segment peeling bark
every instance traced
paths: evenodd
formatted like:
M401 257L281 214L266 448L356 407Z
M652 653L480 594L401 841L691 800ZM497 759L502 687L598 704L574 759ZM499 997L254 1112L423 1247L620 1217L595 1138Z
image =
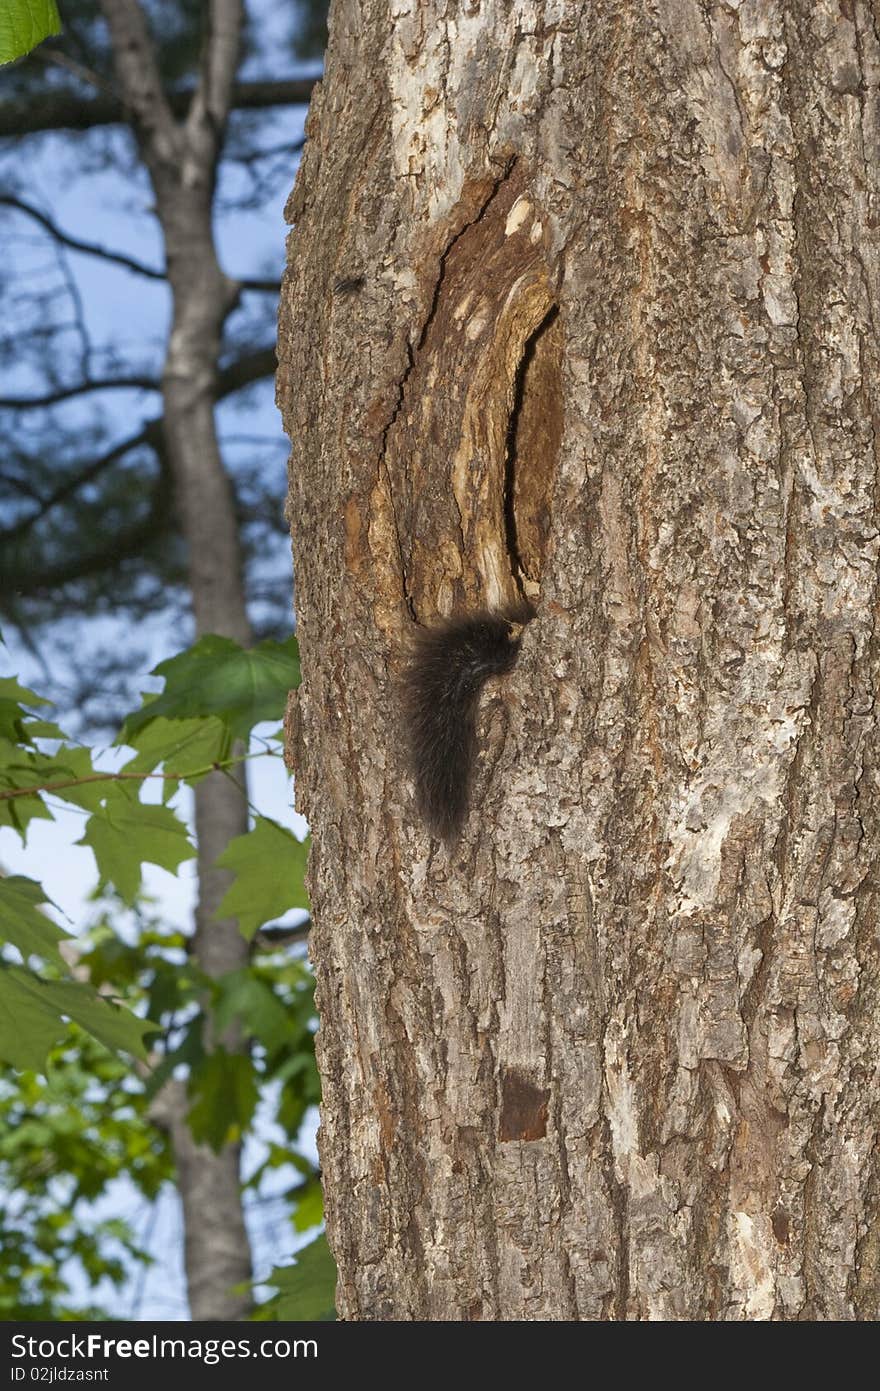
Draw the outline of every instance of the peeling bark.
M313 99L306 152L289 209L293 228L281 314L279 395L294 450L290 480L304 682L290 730L298 799L315 832L310 874L323 1084L321 1154L341 1316L352 1319L870 1319L878 1317L878 997L877 462L876 431L880 32L866 3L618 3L399 7L334 0L325 80ZM473 809L462 842L448 851L420 826L402 756L399 678L411 625L526 594L538 603L515 672L483 697Z

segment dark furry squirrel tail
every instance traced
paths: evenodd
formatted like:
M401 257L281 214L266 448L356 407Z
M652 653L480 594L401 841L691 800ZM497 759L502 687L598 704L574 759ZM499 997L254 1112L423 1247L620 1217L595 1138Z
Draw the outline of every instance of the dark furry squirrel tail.
M466 817L471 776L476 756L476 714L481 691L487 679L511 672L520 648L522 627L535 617L535 608L526 600L496 611L488 610L458 615L416 632L404 685L404 697L408 726L410 758L419 808L432 832L446 840L454 838Z

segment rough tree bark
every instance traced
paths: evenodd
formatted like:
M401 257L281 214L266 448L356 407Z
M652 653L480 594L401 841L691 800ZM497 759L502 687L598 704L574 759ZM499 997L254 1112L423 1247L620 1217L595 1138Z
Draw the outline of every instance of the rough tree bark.
M694 1L411 5L334 0L326 75L310 113L306 153L289 210L294 225L282 308L280 396L294 449L290 482L304 684L289 723L298 797L314 829L311 881L324 1095L321 1150L341 1316L352 1319L869 1319L879 1315L878 1032L877 430L880 33L876 13L860 0L706 5ZM512 599L523 589L538 601L515 672L483 697L473 813L451 852L420 826L402 758L399 678L408 632L453 610Z
M247 645L249 637L237 526L230 482L221 460L214 419L222 325L237 299L238 287L219 267L213 238L212 212L215 177L239 53L242 6L240 0L213 0L207 7L201 82L182 121L176 119L164 94L145 17L137 0L100 0L111 33L118 84L153 185L173 299L173 318L163 376L165 434L188 551L190 587L197 635L215 632ZM154 1116L168 1126L175 1151L185 1227L185 1266L192 1319L229 1320L244 1317L250 1307L251 1258L240 1193L240 1145L229 1145L218 1153L194 1144L186 1119L188 1104L184 1086L171 1083L159 1099ZM231 838L248 831L245 787L218 773L206 778L194 791L199 885L193 953L199 965L208 975L219 976L246 965L249 950L235 919L215 920L215 913L232 877L213 864ZM242 1046L235 1038L226 1038L227 1047Z

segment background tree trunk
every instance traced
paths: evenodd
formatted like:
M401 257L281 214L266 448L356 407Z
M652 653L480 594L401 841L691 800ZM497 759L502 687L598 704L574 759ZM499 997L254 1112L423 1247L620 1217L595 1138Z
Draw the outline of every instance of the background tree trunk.
M214 418L222 326L236 299L237 287L220 269L213 240L212 213L216 171L238 58L242 10L240 0L213 0L207 8L201 83L180 123L165 98L145 18L137 0L101 0L112 38L117 77L155 192L173 298L173 319L162 382L166 441L187 544L190 588L197 636L213 632L247 645L250 636L232 491L220 454ZM182 1084L168 1085L152 1115L168 1128L175 1151L185 1230L185 1266L192 1319L230 1320L244 1317L250 1308L251 1256L240 1193L241 1146L231 1143L217 1153L194 1142L186 1118L190 1103ZM214 864L231 839L249 829L244 772L237 778L212 773L194 792L199 881L193 956L206 975L217 977L246 965L250 951L234 917L217 921L215 914L233 876ZM239 1037L223 1039L229 1048L243 1047Z
M294 448L291 494L304 683L291 722L298 798L315 831L311 873L324 1097L320 1146L342 1317L488 1319L872 1319L878 1311L878 1009L877 460L876 429L880 37L868 5L807 2L707 9L691 0L635 5L421 6L405 14L380 0L334 0L326 75L310 114L282 306L280 395ZM413 621L514 598L522 590L538 599L515 672L483 697L473 810L460 843L448 851L421 826L403 763L399 677Z

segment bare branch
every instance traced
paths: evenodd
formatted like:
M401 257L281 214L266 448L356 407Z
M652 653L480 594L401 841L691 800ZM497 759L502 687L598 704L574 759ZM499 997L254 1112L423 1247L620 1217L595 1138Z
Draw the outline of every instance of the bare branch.
M277 366L275 344L269 347L257 349L227 365L219 372L217 388L217 399L222 399L253 382L274 374Z
M267 279L253 278L235 280L241 290L280 294L281 283L280 279L274 278Z
M119 265L136 273L151 279L162 280L166 278L164 271L154 269L123 253L112 251L97 244L84 241L64 232L46 215L32 205L12 195L2 194L0 198L0 206L7 206L23 213L39 223L60 244L80 253L95 256ZM231 276L242 290L276 293L280 291L280 280L276 278L248 278L240 279Z
M26 409L52 406L73 397L94 391L110 389L138 389L160 391L162 386L157 378L144 375L133 375L129 377L103 378L94 378L80 381L65 387L61 387L40 397L0 397L0 409Z
M77 280L71 268L67 248L60 245L57 249L57 263L60 274L65 283L73 314L73 326L80 343L79 370L82 377L89 377L91 370L92 343L87 325L82 296Z
M113 86L92 69L76 60L61 50L42 44L30 54L31 58L49 65L58 66L69 72L83 82L104 93L112 100L116 100L116 94Z
M138 433L121 442L66 477L52 492L42 499L36 510L0 532L0 545L11 542L25 534L50 511L86 484L91 482L115 462L133 449L143 444L158 445L161 419L147 422Z
M93 378L59 388L40 397L0 397L0 409L23 409L49 407L76 396L95 391L111 389L138 389L160 392L162 383L155 377L144 375L133 375L126 377ZM222 399L249 384L273 374L276 368L275 348L273 346L254 350L231 363L220 372L218 380L217 399ZM280 282L240 282L245 289L278 289ZM139 435L129 442L129 446L141 442ZM157 418L151 423L158 428L160 423Z
M39 504L33 512L0 532L0 547L21 538L52 510L132 450L142 445L151 445L162 458L164 435L164 422L161 416L145 422L139 431L72 472L48 495L39 499ZM218 400L251 383L272 374L275 368L275 348L258 349L228 366L218 375ZM138 537L146 539L158 530L157 518L164 513L161 508L153 507L153 522L132 529L127 541L119 538L95 553L106 565L108 557L137 552ZM75 572L69 562L51 572L51 583L59 584L102 568L93 557L86 557L86 569ZM33 593L50 586L50 580L43 576L31 576L35 582L32 586L23 579L15 581L19 593Z
M171 512L171 481L167 471L163 469L156 480L149 510L144 518L111 535L107 535L92 552L73 556L40 569L35 565L15 576L15 598L52 593L65 584L97 574L132 556L139 555L147 544L163 532L168 525Z
M156 270L123 253L112 251L97 244L88 242L75 238L64 232L45 214L31 204L9 194L0 195L0 206L6 206L22 212L41 225L62 245L81 253L95 256L122 266L138 274L152 279L165 280L165 271Z
M253 164L265 159L276 158L283 156L291 156L301 152L305 145L305 137L292 141L288 140L271 146L245 149L247 150L226 151L226 157L240 164Z
M98 772L88 775L70 778L48 783L35 783L0 790L0 801L7 801L40 793L53 793L79 786L101 782L117 782L129 780L143 782L153 779L161 781L185 782L193 778L199 778L211 772L236 767L263 754L253 755L246 754L213 761L200 768L182 773L170 771L127 772L123 770L112 772ZM267 930L287 934L284 940L291 940L291 932L301 932L302 928L292 929L271 929Z
M30 134L50 130L86 130L124 123L126 118L121 101L107 96L84 98L73 92L50 91L41 95L38 102L30 95L6 99L0 103L0 138ZM319 78L315 77L237 83L233 86L231 108L239 110L261 110L279 106L307 104ZM176 118L184 117L189 110L194 94L191 85L166 94L167 106Z

